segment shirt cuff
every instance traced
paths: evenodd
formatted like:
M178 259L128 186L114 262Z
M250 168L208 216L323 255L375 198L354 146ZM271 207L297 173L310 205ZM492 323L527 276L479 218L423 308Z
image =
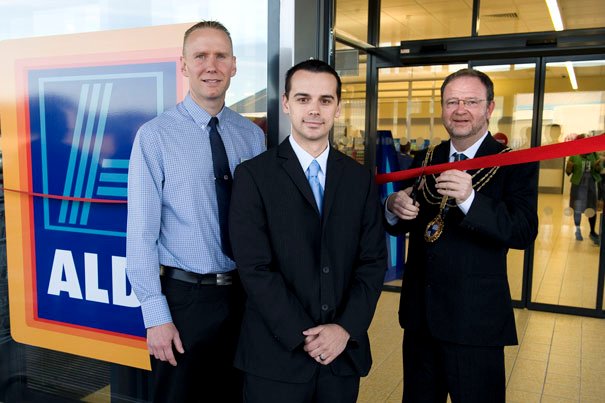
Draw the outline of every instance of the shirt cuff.
M141 308L143 316L144 324L145 328L148 328L172 322L172 318L170 312L165 296L161 294L161 296L148 300L144 303L141 304Z
M385 201L385 217L389 225L396 225L399 219L398 216L393 213L388 209L387 205L388 197L387 198Z
M466 215L470 209L471 206L475 196L475 191L473 188L471 195L462 203L457 205L460 210Z

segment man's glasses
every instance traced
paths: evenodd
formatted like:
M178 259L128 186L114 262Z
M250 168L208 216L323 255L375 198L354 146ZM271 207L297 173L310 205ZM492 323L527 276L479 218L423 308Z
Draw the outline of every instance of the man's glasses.
M474 109L478 107L480 103L486 101L485 99L473 99L475 98L463 99L453 98L445 101L444 104L446 109L451 110L456 109L459 105L461 101L466 109Z

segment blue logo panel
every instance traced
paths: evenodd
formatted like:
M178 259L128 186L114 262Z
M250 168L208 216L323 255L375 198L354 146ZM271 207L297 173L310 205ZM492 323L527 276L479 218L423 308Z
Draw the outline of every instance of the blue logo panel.
M128 164L130 152L136 132L141 125L176 104L176 62L157 63L33 70L28 74L31 139L32 181L34 192L78 198L126 201ZM105 331L141 336L145 334L140 309L125 274L126 203L112 204L41 198L34 198L34 217L37 313L39 318Z

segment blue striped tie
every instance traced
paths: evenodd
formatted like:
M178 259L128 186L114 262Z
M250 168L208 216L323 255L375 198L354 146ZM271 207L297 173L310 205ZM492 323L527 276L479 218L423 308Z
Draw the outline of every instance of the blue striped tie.
M307 170L307 178L311 187L320 215L322 214L323 198L323 189L320 182L318 177L318 173L320 169L319 163L314 159L309 166Z

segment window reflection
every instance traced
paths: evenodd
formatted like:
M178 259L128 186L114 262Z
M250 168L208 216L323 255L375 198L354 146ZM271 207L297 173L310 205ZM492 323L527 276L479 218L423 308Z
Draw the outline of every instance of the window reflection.
M183 24L183 32L189 26L202 19L216 19L223 23L230 31L233 41L238 70L227 93L226 104L254 121L266 131L267 45L267 11L267 0L243 1L203 2L188 0L145 0L133 2L127 2L115 0L85 0L76 2L69 0L58 0L51 2L39 0L25 2L15 1L0 1L0 40L125 29L174 24ZM175 48L182 46L179 42L174 44ZM243 20L250 21L242 25Z
M540 174L540 195L539 202L540 228L535 250L532 301L553 304L594 309L596 299L602 220L601 168L595 168L594 164L601 159L600 153L593 155L580 155L541 162ZM605 131L605 85L603 80L605 60L586 60L582 61L564 61L547 63L541 141L543 145L573 140L579 137L599 135ZM570 70L576 76L575 85Z
M218 19L231 31L238 70L231 84L226 101L227 105L247 116L266 130L266 113L268 14L268 0L193 1L189 0L139 0L135 1L101 0L74 0L33 1L0 0L0 46L4 59L2 79L11 83L3 86L2 101L6 111L16 110L19 102L13 88L15 59L36 58L50 64L56 63L60 56L47 57L51 53L69 49L69 58L83 64L101 51L105 61L131 52L137 56L153 58L154 46L171 60L177 60L185 30L201 19ZM0 401L111 401L147 401L147 389L146 374L127 367L16 342L11 338L11 313L19 314L30 301L10 300L18 304L9 310L4 213L4 201L0 191ZM11 116L3 116L3 128L5 123L15 119ZM161 106L168 108L174 106L174 102ZM155 35L162 37L159 45Z

